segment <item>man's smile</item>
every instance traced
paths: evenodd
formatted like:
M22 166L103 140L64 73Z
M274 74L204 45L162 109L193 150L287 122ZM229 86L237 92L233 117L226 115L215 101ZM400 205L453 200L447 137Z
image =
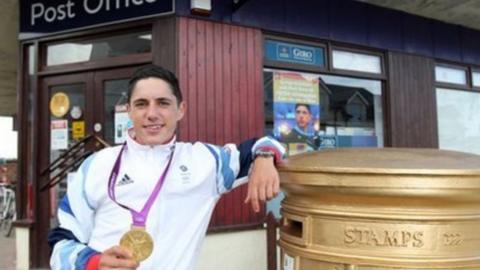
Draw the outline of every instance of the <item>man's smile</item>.
M148 125L144 125L143 128L144 128L148 131L158 131L166 125L164 124L152 124Z

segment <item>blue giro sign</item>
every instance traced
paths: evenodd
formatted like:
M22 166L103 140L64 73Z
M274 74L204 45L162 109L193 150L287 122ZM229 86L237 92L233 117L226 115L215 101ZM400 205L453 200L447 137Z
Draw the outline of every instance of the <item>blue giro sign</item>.
M311 65L320 66L325 66L324 55L324 49L320 47L311 46L271 40L267 40L265 43L265 57L269 60L275 61L295 63Z

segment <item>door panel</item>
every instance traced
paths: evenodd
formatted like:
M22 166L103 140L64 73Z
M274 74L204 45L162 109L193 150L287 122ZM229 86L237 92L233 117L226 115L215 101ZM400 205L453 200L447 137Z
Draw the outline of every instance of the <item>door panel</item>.
M38 155L39 164L40 186L44 186L54 172L49 175L41 175L42 171L50 165L54 160L67 151L73 145L84 137L94 133L112 145L115 144L115 135L119 135L124 127L118 123L121 115L126 124L126 112L118 112L119 106L126 104L127 100L129 78L135 72L133 67L105 71L78 73L78 74L47 77L41 80L41 90L39 94L41 99L40 114L39 118L40 122L40 145ZM50 201L49 208L49 217L54 219L50 224L56 225L55 215L58 202L65 194L67 182L64 178L60 184L50 189L50 192L43 192L42 196L45 201ZM93 150L94 144L87 145L87 150ZM117 126L121 128L116 132L115 121L117 117ZM101 127L101 129L95 129L94 126ZM49 107L52 102L52 108Z
M62 154L66 152L68 148L81 138L75 138L72 136L73 126L73 122L82 122L84 126L84 133L88 133L91 120L92 120L92 105L87 101L92 98L93 82L92 74L85 73L44 78L42 82L41 92L39 94L41 101L39 116L40 123L39 130L40 137L39 150L37 156L39 172L40 187L44 186L50 179L50 175L42 175L42 173L50 164L50 162L54 160ZM64 195L66 188L66 181L62 181L60 184L49 190L49 192L40 192L43 201L46 202L45 206L50 214L44 218L49 219L47 224L51 224L51 218L55 215L59 199ZM73 107L81 111L81 114L72 116L71 112ZM62 97L52 99L56 95ZM58 112L53 114L51 109Z
M134 68L126 68L100 72L95 73L95 80L96 108L98 109L95 114L95 121L102 124L102 130L95 133L112 145L122 143L126 132L127 125L126 121L127 117L125 109L125 104L127 103L128 87L128 82L134 71Z
M93 105L88 101L92 99L93 83L93 76L89 73L78 74L46 78L42 80L42 87L40 95L42 100L42 104L40 114L40 141L41 139L39 156L40 164L40 168L46 168L50 161L59 156L66 149L57 149L60 147L54 147L51 142L56 139L59 144L61 137L57 135L62 131L52 134L58 137L52 137L51 129L52 123L62 121L67 121L67 146L70 146L82 138L80 136L75 139L72 135L73 122L84 122L85 134L91 133L92 111ZM64 106L65 114L56 116L51 113L50 105L51 101L53 107ZM57 103L52 99L53 95L62 93L67 97L67 101ZM72 108L80 110L80 115L74 115L72 118ZM49 152L49 155L44 154Z

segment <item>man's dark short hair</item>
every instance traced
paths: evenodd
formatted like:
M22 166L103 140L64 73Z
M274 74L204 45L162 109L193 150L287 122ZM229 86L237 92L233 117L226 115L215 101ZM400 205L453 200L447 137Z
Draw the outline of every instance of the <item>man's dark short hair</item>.
M309 104L301 103L297 103L295 106L295 111L296 111L298 107L302 106L306 107L309 113L311 114L311 109Z
M176 76L170 71L162 67L152 64L148 64L150 65L143 66L137 69L134 73L129 82L128 89L128 103L130 103L130 100L137 82L140 80L150 78L156 78L160 79L164 81L169 85L173 94L177 99L179 105L183 99L179 86L178 80Z

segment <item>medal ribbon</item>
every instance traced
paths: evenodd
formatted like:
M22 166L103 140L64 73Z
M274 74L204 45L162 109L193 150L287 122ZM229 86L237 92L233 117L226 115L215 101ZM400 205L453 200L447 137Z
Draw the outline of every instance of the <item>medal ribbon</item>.
M140 212L138 212L127 206L116 201L115 192L115 187L116 179L118 175L120 169L121 161L121 157L125 148L126 148L126 144L124 144L121 149L110 175L108 185L108 193L110 198L117 204L125 209L130 211L132 216L134 226L145 227L147 217L151 207L157 196L162 188L165 179L174 155L174 150L175 146L171 147L173 148L171 153L166 167L160 177L153 191L150 195L144 206Z

